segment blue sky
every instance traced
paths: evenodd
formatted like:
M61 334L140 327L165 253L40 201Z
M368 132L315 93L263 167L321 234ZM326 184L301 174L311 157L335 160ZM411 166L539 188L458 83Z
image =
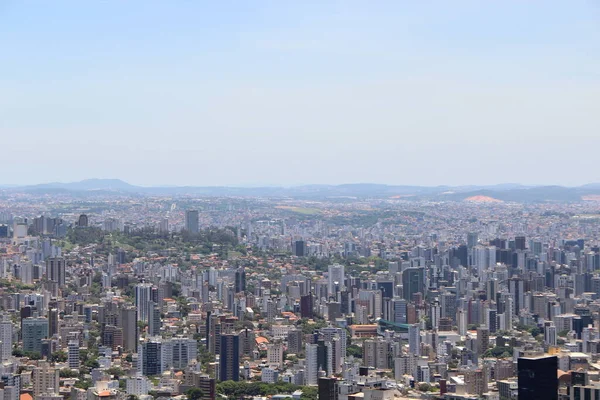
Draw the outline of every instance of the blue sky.
M22 184L92 178L120 178L135 184L208 185L235 185L374 182L396 184L489 184L505 182L576 185L600 180L597 164L600 133L600 3L596 1L217 1L52 1L0 0L0 141L7 173L0 183Z

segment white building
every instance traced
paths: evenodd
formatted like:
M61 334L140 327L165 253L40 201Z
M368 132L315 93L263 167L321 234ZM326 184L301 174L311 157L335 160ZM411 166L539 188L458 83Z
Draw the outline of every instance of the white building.
M305 378L306 382L306 385L313 386L317 385L318 381L318 369L317 356L318 344L305 344L306 368L306 374Z
M339 264L335 264L328 267L328 295L332 295L336 292L335 288L338 287L341 292L344 287L345 275L344 270L344 266Z
M4 319L0 323L0 358L3 362L7 360L12 356L13 336L13 325L9 318L5 316Z
M409 326L408 337L409 335L409 350L410 354L416 355L420 355L420 346L421 340L420 333L420 329L418 324L414 324Z
M144 376L136 376L127 378L126 383L126 391L128 395L133 395L138 396L147 395L149 391L150 385L148 378Z

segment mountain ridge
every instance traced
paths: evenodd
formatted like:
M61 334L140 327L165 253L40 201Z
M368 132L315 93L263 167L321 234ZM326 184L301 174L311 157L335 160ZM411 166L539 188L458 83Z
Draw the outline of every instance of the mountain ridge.
M583 201L582 196L600 194L600 183L592 183L575 187L569 187L557 185L526 185L515 183L509 183L489 185L467 185L459 186L441 185L437 186L393 185L370 183L357 183L333 185L317 184L285 187L281 186L258 186L254 187L232 186L142 186L134 185L120 179L111 179L94 178L73 182L54 182L32 185L0 185L1 192L59 193L82 193L107 192L148 195L179 195L190 194L206 196L273 197L316 198L353 197L395 198L437 201L461 201L474 196L485 196L508 202L564 202Z

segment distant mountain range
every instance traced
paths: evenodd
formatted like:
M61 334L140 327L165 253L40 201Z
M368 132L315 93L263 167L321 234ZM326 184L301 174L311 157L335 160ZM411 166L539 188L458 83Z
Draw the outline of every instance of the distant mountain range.
M346 197L369 198L395 198L409 200L454 201L478 201L531 202L576 202L586 200L600 200L600 183L593 183L577 187L524 185L512 183L484 186L438 186L434 187L420 186L373 184L309 185L290 187L237 187L215 186L208 187L184 186L145 187L132 185L119 179L89 179L78 182L64 183L57 182L42 184L21 186L15 185L0 185L0 191L7 193L15 192L34 193L65 193L93 195L95 193L113 193L147 195L186 195L259 197L325 198Z

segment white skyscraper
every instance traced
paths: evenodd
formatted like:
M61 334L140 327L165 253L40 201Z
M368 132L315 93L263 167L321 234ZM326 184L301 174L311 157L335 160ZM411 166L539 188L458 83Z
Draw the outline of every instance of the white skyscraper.
M318 381L318 362L317 358L318 344L305 344L306 362L306 385L312 386L317 385Z
M420 355L420 340L421 342L420 333L420 329L418 324L414 324L409 326L408 337L409 335L409 350L410 354L416 355Z
M344 270L344 266L339 264L335 264L328 267L328 295L335 294L336 290L335 291L336 286L339 287L340 291L344 288L345 275Z
M556 346L557 342L557 335L556 326L552 325L550 325L545 327L545 341L547 344L552 346ZM587 350L585 349L587 342L586 344L584 340L583 348L584 346L584 352Z
M138 313L138 319L144 322L148 322L149 315L151 303L152 296L152 285L147 283L140 283L135 288L135 303Z
M5 316L3 320L0 323L0 359L3 361L7 360L11 357L12 353L13 339L13 325L9 318Z

